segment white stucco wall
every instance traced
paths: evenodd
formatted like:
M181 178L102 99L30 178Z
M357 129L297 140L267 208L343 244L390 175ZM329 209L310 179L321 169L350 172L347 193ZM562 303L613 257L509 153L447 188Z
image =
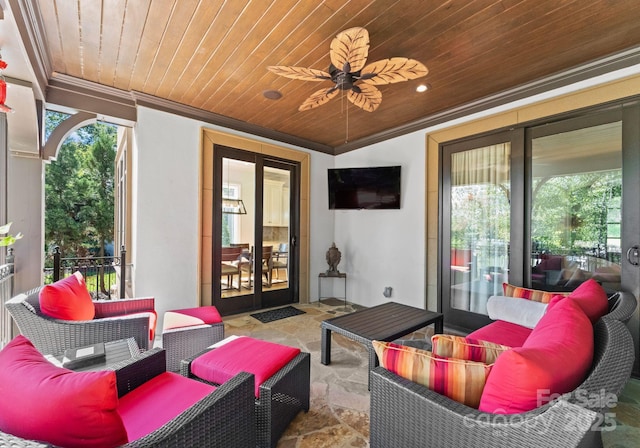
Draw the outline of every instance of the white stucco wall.
M328 210L328 197L327 168L334 168L335 158L326 154L311 152L310 168L311 172L310 187L311 194L310 207L310 283L310 301L318 301L318 284L317 274L327 271L328 266L326 260L326 252L334 241L336 237L335 232L334 211ZM343 289L336 289L335 295L343 296ZM329 290L324 288L329 286L323 284L323 298Z
M198 227L198 197L200 126L196 121L141 107L138 111L138 122L135 129L134 188L133 214L136 218L132 254L132 262L134 266L134 295L138 297L153 296L156 300L156 309L160 318L169 309L192 307L197 305Z
M15 260L15 277L14 291L19 292L26 291L40 285L43 280L43 249L44 218L43 214L44 206L44 163L39 158L22 157L11 154L8 159L7 194L7 222L12 222L11 234L23 233L23 237L13 245Z
M198 304L197 286L198 276L198 225L200 130L202 126L311 153L310 249L312 273L327 269L324 254L334 236L333 215L328 210L326 203L326 168L333 166L334 156L327 155L213 126L194 120L147 108L139 107L135 135L133 169L134 223L132 256L135 296L155 296L160 328L163 313L171 309L191 307ZM316 282L311 280L311 300L317 299Z
M338 269L347 273L348 279L347 297L350 302L368 306L384 303L390 300L422 308L426 305L425 297L426 285L425 260L425 149L424 131L419 131L360 149L336 157L335 167L356 167L401 165L401 208L397 210L335 210L336 245L343 255ZM385 286L392 287L392 298L383 297Z

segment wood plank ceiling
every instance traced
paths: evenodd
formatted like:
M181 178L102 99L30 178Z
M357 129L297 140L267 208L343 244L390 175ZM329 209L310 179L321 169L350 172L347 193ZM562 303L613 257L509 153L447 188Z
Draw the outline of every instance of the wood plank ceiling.
M640 45L640 0L595 1L591 0L395 0L225 0L37 0L53 77L62 74L127 91L139 92L162 98L334 148L374 135L618 52ZM383 102L376 112L364 112L340 96L313 110L298 112L299 105L313 92L332 83L305 82L276 76L265 68L270 65L291 65L328 70L330 42L339 31L356 26L366 27L370 35L369 61L399 56L417 59L430 69L427 77L403 83L379 86ZM275 89L284 95L278 100L266 99L262 92ZM431 87L426 93L417 93L415 88L425 82Z

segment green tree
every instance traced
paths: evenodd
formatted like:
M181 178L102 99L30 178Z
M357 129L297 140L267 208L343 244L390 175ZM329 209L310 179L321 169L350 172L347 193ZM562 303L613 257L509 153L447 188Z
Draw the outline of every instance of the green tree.
M45 169L45 240L48 246L58 245L63 256L82 255L86 254L87 225L90 213L88 207L90 200L91 178L83 173L83 167L86 162L86 148L78 142L68 139L60 148L56 161L47 165Z
M90 171L93 181L91 199L91 220L100 257L105 256L105 245L113 240L114 234L114 170L116 138L116 127L96 123L94 127L94 137L88 153L87 166ZM99 279L101 290L106 293L103 271Z
M114 201L114 168L116 149L116 127L100 123L81 128L69 137L60 148L57 159L46 167L45 174L45 239L48 249L57 244L65 257L75 256L84 257L93 249L97 249L97 256L104 256L106 244L113 240ZM45 131L50 134L57 124L67 117L63 114L48 112ZM106 292L104 276L99 275L99 284L102 292Z

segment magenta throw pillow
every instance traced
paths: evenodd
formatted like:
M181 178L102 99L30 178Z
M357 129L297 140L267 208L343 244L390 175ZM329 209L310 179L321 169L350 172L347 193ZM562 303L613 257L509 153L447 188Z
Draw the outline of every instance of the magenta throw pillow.
M56 319L67 320L92 320L95 316L95 306L88 291L83 277L79 271L72 275L49 285L45 285L41 290L39 294L40 309L43 314Z
M0 427L2 431L25 439L43 441L60 447L114 447L127 443L127 435L121 418L117 411L118 403L115 371L76 372L55 366L43 357L27 338L19 334L0 353Z
M603 316L608 312L608 297L602 286L592 279L589 279L581 284L566 297L573 298L589 318L593 325ZM559 303L563 301L565 297L557 294L549 303L549 308L553 308Z
M592 363L594 346L593 337L593 327L589 319L579 305L572 299L567 298L562 300L545 314L522 346L502 353L498 358L487 380L480 402L479 410L490 413L507 414L526 412L545 404L557 394L567 393L578 387L584 379Z

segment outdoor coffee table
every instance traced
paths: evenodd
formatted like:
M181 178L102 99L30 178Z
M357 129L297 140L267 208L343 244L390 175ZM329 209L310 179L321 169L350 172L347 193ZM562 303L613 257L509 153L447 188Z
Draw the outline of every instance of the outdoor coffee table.
M331 332L334 331L366 346L369 353L369 372L378 365L378 359L372 344L372 340L387 341L392 341L434 323L434 333L443 333L443 314L425 310L393 302L389 302L384 304L361 310L352 313L326 320L321 323L321 363L328 366L331 362Z

